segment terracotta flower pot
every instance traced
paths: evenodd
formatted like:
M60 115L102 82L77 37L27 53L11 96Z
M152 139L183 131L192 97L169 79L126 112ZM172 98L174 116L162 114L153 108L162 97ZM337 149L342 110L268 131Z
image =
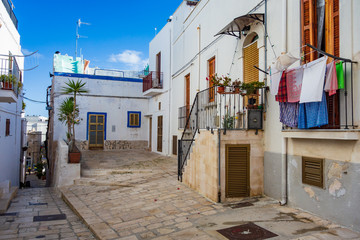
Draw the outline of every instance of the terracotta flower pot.
M224 93L225 89L225 87L223 86L218 86L217 91L217 92L221 94L222 93Z

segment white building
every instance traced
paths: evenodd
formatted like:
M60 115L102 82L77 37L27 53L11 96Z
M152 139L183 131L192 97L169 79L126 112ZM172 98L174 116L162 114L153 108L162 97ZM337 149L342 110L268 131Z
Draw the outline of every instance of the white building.
M263 0L251 1L229 0L225 2L220 0L201 0L194 7L194 1L184 1L172 16L172 21L166 25L150 44L150 67L156 71L157 54L170 45L170 63L167 70L171 72L170 88L170 122L163 127L163 132L169 131L170 135L182 139L179 151L180 169L179 176L187 184L214 201L225 201L229 198L236 197L256 196L264 194L279 200L283 204L299 207L359 231L359 217L354 213L360 206L358 201L360 189L358 182L359 176L359 136L360 108L355 104L359 96L359 64L355 63L360 61L360 31L356 24L360 19L360 2L353 0L340 0L318 1L312 0L286 1L271 1ZM345 88L337 91L334 97L327 99L328 125L315 129L301 129L285 127L279 120L279 104L267 89L259 90L255 105L259 105L258 109L248 108L248 97L243 97L238 94L217 94L206 78L216 73L248 83L255 81L264 82L270 87L270 78L264 72L283 54L280 60L284 60L288 52L297 59L289 69L292 69L318 58L319 53L304 44L310 44L327 53L346 60L345 77ZM156 108L158 103L154 100L148 108ZM165 144L173 145L173 149L178 146L170 141ZM241 169L236 169L236 164L241 162ZM162 64L161 71L166 72ZM164 86L167 81L164 76Z
M46 135L48 122L48 118L43 116L26 116L25 118L27 122L26 128L26 132L27 134L31 132L41 132L41 142L44 142L46 139Z
M20 70L24 67L23 55L21 51L20 36L17 28L18 24L16 17L8 1L2 1L0 4L0 78L0 140L0 183L9 180L12 186L19 186L20 178L20 163L23 163L23 159L22 147L27 144L22 145L22 123L21 119L22 105L23 101L21 87L23 80L23 72Z

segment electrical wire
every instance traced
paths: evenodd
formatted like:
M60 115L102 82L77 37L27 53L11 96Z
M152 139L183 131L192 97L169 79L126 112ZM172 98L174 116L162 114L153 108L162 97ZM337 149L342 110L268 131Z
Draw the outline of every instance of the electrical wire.
M26 97L22 95L23 98L32 102L46 104L46 102L42 101L34 100Z

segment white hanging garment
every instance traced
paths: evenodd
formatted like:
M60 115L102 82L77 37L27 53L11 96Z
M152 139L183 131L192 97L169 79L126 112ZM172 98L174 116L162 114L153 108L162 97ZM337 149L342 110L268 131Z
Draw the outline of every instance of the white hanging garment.
M278 71L275 66L276 65L272 65L270 69L270 93L273 95L277 95L278 93L279 84L280 82L283 71Z
M302 85L300 99L300 103L317 102L321 102L324 89L325 74L326 70L326 64L327 58L326 56L311 62L304 66L303 80Z

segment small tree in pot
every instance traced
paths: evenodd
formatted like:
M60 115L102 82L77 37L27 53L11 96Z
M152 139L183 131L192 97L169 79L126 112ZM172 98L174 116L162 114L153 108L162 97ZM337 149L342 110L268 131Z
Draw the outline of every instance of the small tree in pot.
M78 118L79 114L79 110L77 105L76 104L76 98L78 94L80 95L83 93L88 93L89 91L84 87L87 83L83 83L80 79L75 82L74 80L69 80L66 84L67 86L62 88L62 93L65 94L71 94L73 95L72 100L73 98L73 109L71 115L70 128L68 126L68 130L71 128L72 132L70 134L70 140L71 138L69 149L69 161L72 162L72 157L75 157L74 161L79 162L81 157L81 153L80 152L77 148L75 142L76 138L75 137L75 125L80 123L80 119Z

